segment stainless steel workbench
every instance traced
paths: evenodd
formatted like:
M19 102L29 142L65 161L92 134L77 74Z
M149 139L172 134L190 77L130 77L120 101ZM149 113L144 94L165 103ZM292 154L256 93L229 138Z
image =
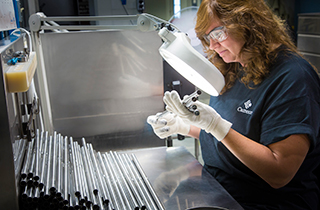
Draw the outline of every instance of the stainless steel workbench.
M131 153L135 154L141 166L166 210L179 210L197 207L222 207L228 209L243 209L228 193L211 175L204 170L202 170L202 165L183 147L157 147L153 148L124 151L127 153Z

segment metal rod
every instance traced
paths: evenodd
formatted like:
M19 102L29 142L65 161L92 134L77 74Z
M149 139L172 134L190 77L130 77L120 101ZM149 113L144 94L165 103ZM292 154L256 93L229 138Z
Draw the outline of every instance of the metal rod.
M127 208L124 209L130 208L135 209L136 207L133 203L131 199L132 199L130 196L130 201L128 198L126 194L125 190L122 185L121 179L119 177L120 174L117 171L115 167L116 165L116 163L114 163L110 154L106 154L106 157L110 165L111 171L113 172L116 182L117 183L119 188L122 195L123 200L124 200L127 207Z
M90 156L89 155L88 149L86 143L85 139L83 138L82 137L82 142L85 154L86 159L87 161L88 167L90 171L91 180L92 180L93 193L96 194L98 193L98 188L96 182L94 181L95 179L95 175L94 177L93 170L94 172Z
M84 197L86 201L86 205L87 207L91 207L92 203L92 197L91 199L92 193L90 193L89 184L87 181L86 174L85 170L87 169L85 168L83 159L81 157L82 169L83 167L82 174L82 178L84 185L85 192ZM82 151L80 147L79 150L79 155L82 155Z
M132 155L131 159L127 154L120 154L113 152L102 154L94 150L92 144L87 144L82 137L82 147L71 137L68 145L68 137L63 137L55 132L52 136L48 137L48 132L40 132L37 129L36 137L29 142L27 148L24 149L27 157L29 153L29 161L25 161L29 166L24 166L25 170L34 172L34 174L40 174L39 179L39 187L34 187L38 182L33 178L25 179L29 176L21 180L22 201L25 208L32 208L35 206L40 209L46 208L61 209L101 210L110 209L114 210L129 209L140 210L151 209L164 209L159 200L142 169L137 159ZM23 144L27 145L27 141L14 142L13 148L16 152L23 148ZM15 161L18 161L19 154L15 154ZM33 162L32 161L30 154L32 154Z
M102 198L103 197L99 195L100 193L100 191L98 195L96 195L97 197L98 204L95 206L94 204L93 208L97 210L100 210L98 209L103 210L104 210L104 206Z
M115 152L113 153L115 158L119 164L120 168L122 171L122 173L124 176L131 189L134 194L134 196L139 204L139 206L142 208L140 209L145 209L146 207L146 206L143 201L141 197L136 188L136 187L131 180L130 176L129 178L129 173L125 166L123 161L120 157L117 152Z
M40 189L44 189L43 188L45 184L46 178L46 174L47 170L45 170L47 167L48 151L49 142L48 141L48 132L46 132L45 137L44 146L44 150L42 164L41 170L40 181L39 185Z
M81 16L73 17L67 16L61 17L55 16L57 17L40 17L40 20L43 21L54 21L58 22L65 21L90 21L109 20L133 20L138 18L138 15L114 15L110 16Z
M33 202L35 203L39 202L40 194L40 192L39 187L36 187L35 189L35 193L33 197Z
M74 186L75 190L74 192L76 196L80 196L81 194L80 195L80 190L78 178L78 172L76 164L77 164L76 161L75 153L74 148L74 144L73 139L74 138L70 137L70 142L71 154L70 154L72 166L74 178Z
M89 149L88 149L91 155L91 157L96 174L96 175L98 182L100 188L102 192L101 194L102 194L104 198L106 203L108 203L109 195L107 193L107 189L106 189L104 184L103 183L99 168L101 168L98 165L95 154L94 155L94 151L92 145L93 144L88 144Z
M57 173L56 175L57 161L57 135L56 131L54 131L53 138L53 145L52 162L52 170L51 183L50 190L51 194L55 194L56 192L56 177ZM49 187L48 185L47 187Z
M48 157L47 172L47 176L46 180L45 189L44 199L47 200L50 198L50 194L49 189L50 189L49 185L50 185L51 167L52 153L52 136L50 136L49 139Z
M28 171L32 157L32 152L34 141L34 139L32 139L28 144L27 156L26 157L23 169L22 168L21 176L22 178L26 178L28 175Z
M27 185L27 178L21 178L20 182L20 186L24 187L25 186Z
M117 202L121 204L121 207L118 209L126 209L126 206L124 202L124 199L120 199L122 198L121 192L120 194L120 190L117 184L117 181L113 172L113 170L112 170L107 157L107 154L102 154L103 160L106 167L109 172L109 174L113 184L109 185L112 187L113 187L116 193L115 199L116 198L117 198L119 202Z
M30 165L28 171L27 177L29 178L33 178L34 171L35 167L36 151L37 149L35 143L34 144L31 155L32 155L31 162L30 160Z
M152 202L151 198L150 197L148 193L148 199L146 194L147 190L143 191L142 187L141 187L139 182L135 176L131 168L130 164L130 160L126 158L126 154L121 154L123 155L119 155L120 159L122 160L123 164L127 165L127 168L126 166L129 175L135 184L136 188L137 186L138 191L142 197L143 201L147 202L145 204L147 209L152 209L148 201L150 200Z
M22 191L21 197L23 200L27 199L27 195L28 197L27 192L28 187L26 186L25 186Z
M69 198L68 196L69 200L68 198L69 204L68 202L69 206L69 209L74 209L74 202L73 204L74 200L72 199L74 196L73 191L74 187L73 186L74 182L72 172L73 174L71 164L69 168L70 169L69 172L69 179L68 186ZM71 142L71 138L70 136L70 140ZM71 161L71 158L70 159Z
M143 181L141 175L140 177L139 173L136 168L133 164L132 160L130 159L128 154L124 154L124 157L132 173L132 177L136 182L137 186L139 186L141 190L140 192L143 194L148 207L148 209L157 209L157 207L150 195L150 194Z
M76 196L75 188L73 187L76 175L75 174L74 175L75 171L72 171L71 174L71 178L70 183L71 181L70 194L70 208L71 206L76 210L80 209L79 201L78 200Z
M63 198L64 198L63 202L66 206L68 203L68 179L69 181L68 176L69 169L68 164L69 164L68 160L69 152L68 141L68 137L65 137L64 140L64 173L63 177L64 183Z
M43 136L44 132L42 130L41 135L39 129L37 129L36 136L36 149L37 147L36 156L36 160L35 167L34 180L39 181L40 177L40 171L41 157L43 141Z
M164 208L161 202L155 192L149 181L142 168L139 162L134 154L131 154L132 160L134 164L138 170L145 183L149 190L159 209L164 210Z
M27 184L29 187L33 187L34 186L33 183L34 183L32 178L27 178Z
M61 157L62 152L61 143L63 138L60 133L59 135L58 133L57 143L58 141L57 160L57 189L56 196L59 198L61 198L62 194L62 190L61 188L62 184L62 180L61 176L62 172L62 155Z
M75 146L74 144L75 155L77 163L78 173L78 178L80 190L80 195L78 199L81 204L85 203L86 200L84 199L86 198L88 193L87 192L86 185L85 187L85 182L83 178L83 170L84 172L83 163L80 154L80 145L76 142L74 142Z
M18 142L20 142L18 151L17 152L19 153L15 163L15 172L16 176L19 176L22 165L23 161L23 157L25 156L27 141L28 140L22 139Z
M107 171L106 167L104 163L100 152L97 153L98 160L100 164L102 172L104 176L105 185L108 191L109 197L110 198L109 203L111 209L114 209L114 204L116 207L116 209L120 209L113 187L111 185L110 178Z
M83 161L85 168L86 176L88 185L90 192L95 192L94 191L94 188L92 184L93 180L92 175L90 172L90 167L89 169L88 162L86 156L85 150L85 146L83 146L82 148L81 146L82 158L83 156ZM91 200L88 199L89 203L87 204L89 205L93 203L93 204L97 204L97 203L96 199L94 195L92 195L91 198ZM92 193L89 193L89 194L90 195Z
M33 193L33 189L35 189L33 187L29 187L27 193L27 202L30 203L32 202L32 199L33 195L32 197Z

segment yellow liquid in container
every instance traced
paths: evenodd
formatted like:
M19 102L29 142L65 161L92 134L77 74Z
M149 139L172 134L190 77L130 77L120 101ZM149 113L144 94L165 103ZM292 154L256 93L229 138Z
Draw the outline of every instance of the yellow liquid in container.
M8 92L24 92L28 90L36 69L37 65L37 61L35 52L31 52L28 61L24 62L19 62L15 65L10 67L8 70L5 74L6 81L7 87Z

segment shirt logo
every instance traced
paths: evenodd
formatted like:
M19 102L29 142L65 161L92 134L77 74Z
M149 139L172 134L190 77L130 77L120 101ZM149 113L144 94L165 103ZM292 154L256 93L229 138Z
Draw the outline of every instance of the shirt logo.
M237 111L245 114L251 115L253 112L254 111L247 110L253 105L250 99L245 102L244 103L244 108L240 106L237 108Z

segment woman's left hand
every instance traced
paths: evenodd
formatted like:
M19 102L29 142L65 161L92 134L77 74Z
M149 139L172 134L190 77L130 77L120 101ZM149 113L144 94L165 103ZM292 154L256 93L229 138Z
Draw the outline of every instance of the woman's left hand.
M178 93L175 91L170 92L166 91L163 100L166 105L166 109L171 112L176 114L182 119L187 122L193 125L205 130L205 131L214 135L217 140L220 141L226 136L230 129L232 125L231 123L225 120L211 107L199 101L191 102L191 106L195 105L200 114L196 115L185 107L182 102Z

